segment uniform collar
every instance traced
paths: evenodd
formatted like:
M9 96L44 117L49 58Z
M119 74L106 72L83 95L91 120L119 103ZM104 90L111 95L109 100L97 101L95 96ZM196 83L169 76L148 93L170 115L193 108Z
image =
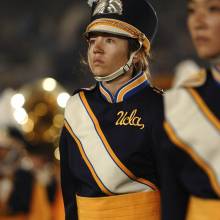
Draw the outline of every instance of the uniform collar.
M148 82L146 74L143 72L141 72L131 79L120 88L115 94L116 95L112 95L110 91L105 87L104 86L102 82L99 83L99 87L101 94L108 102L112 103L116 103L121 102L128 99L131 96L136 93L140 90L148 85Z

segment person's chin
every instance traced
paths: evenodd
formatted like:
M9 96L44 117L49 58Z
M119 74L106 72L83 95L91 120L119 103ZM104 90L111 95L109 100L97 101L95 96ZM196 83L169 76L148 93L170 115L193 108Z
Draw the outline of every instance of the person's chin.
M209 50L198 50L197 52L199 57L202 59L206 60L210 60L215 58L220 55L220 50L219 53L213 52Z
M105 72L101 71L93 71L93 75L95 76L102 77L108 76L109 74Z
M210 50L210 46L208 45L202 44L200 45L196 44L195 47L196 51L198 55L201 59L207 59L212 55L212 51Z

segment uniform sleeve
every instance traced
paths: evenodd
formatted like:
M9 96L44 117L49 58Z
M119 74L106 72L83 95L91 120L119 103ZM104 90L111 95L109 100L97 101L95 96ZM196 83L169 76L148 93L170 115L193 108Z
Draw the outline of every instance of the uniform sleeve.
M75 187L76 181L75 183L74 178L70 170L69 164L68 145L68 138L70 134L68 132L65 127L64 127L61 134L59 147L60 149L60 156L61 176L61 184L63 197L65 210L65 220L76 220L78 219L77 214L77 208L75 198Z
M184 220L185 218L189 195L185 188L181 179L181 174L184 167L184 160L183 156L179 150L174 146L172 144L167 138L166 140L166 135L164 134L163 144L162 142L161 145L163 158L161 158L160 178L161 192L161 200L162 220L168 220L173 219Z
M160 108L157 107L155 110L155 115L152 128L153 150L155 158L157 170L158 178L158 182L160 190L161 196L161 220L185 220L185 214L189 195L185 190L181 183L180 179L180 175L183 164L181 155L177 154L180 152L175 151L175 147L169 140L163 127L164 116L163 110L163 106L160 106ZM173 160L173 157L179 157L179 160Z

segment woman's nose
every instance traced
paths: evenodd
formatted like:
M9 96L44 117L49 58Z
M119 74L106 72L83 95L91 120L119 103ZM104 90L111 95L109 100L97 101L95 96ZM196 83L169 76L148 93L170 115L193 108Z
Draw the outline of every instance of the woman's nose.
M206 18L207 14L206 16L205 12L201 11L199 11L195 13L194 16L194 28L197 29L202 29L206 28Z
M103 43L103 38L101 37L97 37L95 40L93 50L94 53L102 53L104 48L102 47L104 46Z

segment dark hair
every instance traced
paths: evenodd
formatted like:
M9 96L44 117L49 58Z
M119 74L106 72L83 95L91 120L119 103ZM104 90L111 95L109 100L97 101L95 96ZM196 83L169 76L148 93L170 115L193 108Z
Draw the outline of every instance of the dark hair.
M129 52L128 56L130 57L131 53L139 49L140 44L139 43L137 40L132 38L128 38L128 48Z

